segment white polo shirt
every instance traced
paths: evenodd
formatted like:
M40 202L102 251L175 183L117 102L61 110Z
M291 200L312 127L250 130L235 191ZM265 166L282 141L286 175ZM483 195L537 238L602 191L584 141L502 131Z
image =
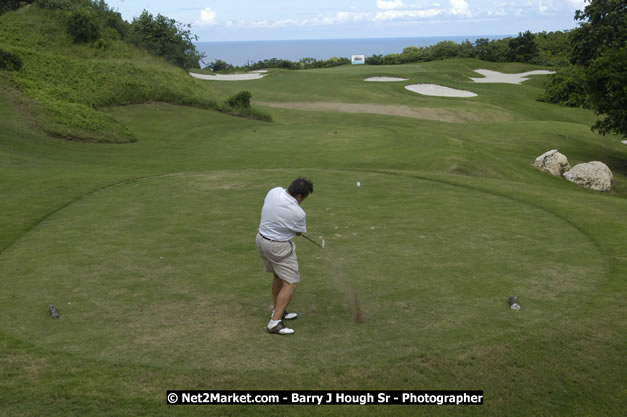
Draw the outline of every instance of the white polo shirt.
M282 187L277 187L270 190L266 196L262 210L259 231L261 235L272 240L281 241L288 241L295 237L297 232L302 233L306 233L306 214L299 204L297 200L293 197Z

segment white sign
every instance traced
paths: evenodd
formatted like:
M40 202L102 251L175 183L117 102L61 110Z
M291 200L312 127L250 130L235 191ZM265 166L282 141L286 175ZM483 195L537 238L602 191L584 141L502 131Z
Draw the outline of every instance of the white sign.
M365 55L352 55L352 56L351 60L352 64L365 64Z

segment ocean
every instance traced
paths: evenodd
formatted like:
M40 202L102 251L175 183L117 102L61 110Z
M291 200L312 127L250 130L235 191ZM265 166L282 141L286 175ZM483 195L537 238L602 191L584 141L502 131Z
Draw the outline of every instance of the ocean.
M480 38L501 39L508 36L484 35L486 36L459 36L437 37L391 38L353 39L296 40L250 41L206 42L195 42L198 51L207 55L203 60L206 65L218 59L236 66L242 66L247 64L274 58L285 59L296 62L303 58L314 58L320 60L324 60L334 57L344 57L350 59L351 55L365 55L366 57L374 55L385 55L393 53L401 53L403 49L410 46L423 47L434 45L442 41L449 40L462 44L466 39L472 42Z

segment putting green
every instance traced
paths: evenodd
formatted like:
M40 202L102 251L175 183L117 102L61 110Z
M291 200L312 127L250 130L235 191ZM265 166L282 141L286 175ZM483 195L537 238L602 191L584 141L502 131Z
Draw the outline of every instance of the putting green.
M513 332L568 325L571 314L605 277L603 260L596 246L580 231L553 214L520 202L474 190L411 177L347 171L246 170L184 174L149 178L102 190L74 203L44 220L0 256L3 272L0 297L0 328L9 334L43 348L118 363L142 363L166 367L232 369L261 369L276 366L269 358L279 351L285 366L301 373L314 368L363 364L391 349L390 366L398 366L415 352L461 349L479 340L504 337ZM253 243L263 199L270 186L286 185L297 174L309 175L315 182L315 193L304 203L311 237L326 239L324 251L304 240L296 239L303 280L291 307L302 315L294 324L296 335L285 339L263 333L271 307L269 275L264 274ZM352 293L358 294L365 323L351 321ZM513 313L507 306L508 295L518 295L523 310ZM48 304L56 304L62 319L54 320L47 315Z

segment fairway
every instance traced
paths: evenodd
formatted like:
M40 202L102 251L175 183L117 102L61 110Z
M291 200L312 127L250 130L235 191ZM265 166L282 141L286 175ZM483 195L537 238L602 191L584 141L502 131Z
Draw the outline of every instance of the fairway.
M272 115L273 122L237 118L209 110L158 103L105 108L104 113L130 129L138 142L124 145L74 143L51 138L27 127L0 91L0 113L5 133L0 133L2 188L2 227L0 254L0 346L3 377L0 387L14 397L5 404L8 415L506 415L616 415L624 408L625 332L625 228L627 151L616 137L591 134L592 112L535 102L543 86L537 75L519 85L472 84L473 70L484 67L513 74L537 67L460 59L432 63L379 67L365 66L299 71L272 70L262 79L214 84L224 96L250 89L258 106ZM295 239L303 280L289 309L300 314L291 337L274 336L264 332L272 307L270 274L265 274L254 243L266 191L302 175L312 178L316 191L303 203L310 237L327 242L324 250L299 237ZM168 389L398 390L484 390L485 405L474 407L254 407L167 407L165 396ZM598 194L532 168L534 158L555 147L567 155L572 163L603 160L614 170L615 192ZM404 84L431 83L478 93L473 98L427 97L404 90ZM453 120L354 110L364 105L452 115ZM406 77L402 83L366 83L368 76ZM507 299L517 295L523 309L510 311ZM62 317L53 321L46 311L53 303ZM356 322L354 296L358 296L363 322ZM308 108L311 102L327 104L317 109Z

